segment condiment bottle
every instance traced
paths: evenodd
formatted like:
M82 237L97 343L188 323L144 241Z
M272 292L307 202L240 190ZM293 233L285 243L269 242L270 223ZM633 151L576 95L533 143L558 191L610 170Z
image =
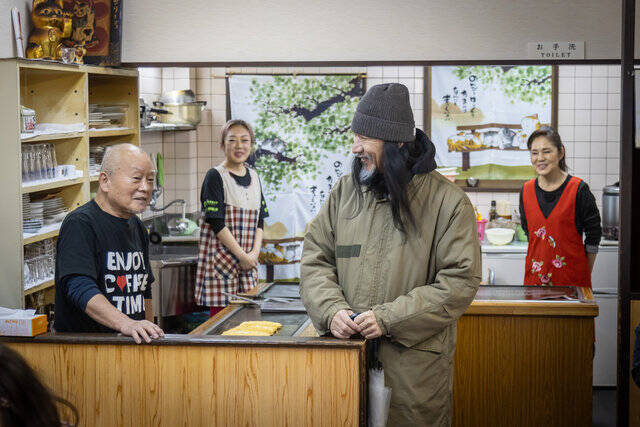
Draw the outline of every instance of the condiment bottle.
M491 206L489 212L489 221L493 221L497 218L496 201L494 200L491 201Z

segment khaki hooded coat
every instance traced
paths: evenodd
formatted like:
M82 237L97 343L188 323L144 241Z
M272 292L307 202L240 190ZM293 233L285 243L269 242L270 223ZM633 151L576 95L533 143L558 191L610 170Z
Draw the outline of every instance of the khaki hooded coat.
M388 425L450 425L453 375L453 361L456 342L456 324L475 296L481 277L481 257L474 209L464 192L430 167L415 173L409 185L411 209L416 219L417 229L409 232L406 241L394 225L390 205L386 199L376 199L371 192L364 191L359 210L357 191L350 175L341 178L309 228L305 238L302 257L300 289L302 300L319 334L329 333L331 320L339 310L348 309L358 312L372 310L383 333L379 354L385 373L385 383L393 389Z

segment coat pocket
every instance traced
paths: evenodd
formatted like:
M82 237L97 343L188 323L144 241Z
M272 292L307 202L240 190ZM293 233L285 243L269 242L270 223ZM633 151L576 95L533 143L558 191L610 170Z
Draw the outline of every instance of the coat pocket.
M442 331L427 339L411 347L411 349L423 351L427 351L439 354L443 352L444 346L444 342L447 335L447 329L449 328L444 328Z

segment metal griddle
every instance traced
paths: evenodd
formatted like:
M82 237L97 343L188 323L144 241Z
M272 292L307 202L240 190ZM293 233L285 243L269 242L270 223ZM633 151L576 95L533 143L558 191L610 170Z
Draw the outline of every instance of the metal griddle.
M295 283L275 282L261 293L260 296L267 298L300 298L300 292L299 285Z
M281 323L283 327L274 335L281 336L294 336L304 330L309 325L310 320L306 312L265 312L255 305L247 305L239 307L216 323L204 334L209 335L221 335L223 332L239 325L245 321L269 321Z

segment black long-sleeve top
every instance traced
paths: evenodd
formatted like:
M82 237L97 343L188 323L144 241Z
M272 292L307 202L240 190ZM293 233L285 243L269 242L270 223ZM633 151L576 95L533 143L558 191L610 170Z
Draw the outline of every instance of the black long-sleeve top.
M578 234L585 235L584 242L587 253L597 253L602 234L601 219L595 198L585 182L581 181L577 189L575 208L575 222ZM546 191L540 188L537 178L535 181L535 192L539 206L544 217L548 218L554 208L557 204L563 192L572 176L568 175L562 185L554 191ZM520 196L519 207L521 219L521 224L528 237L528 230L523 201L523 188L520 192Z

